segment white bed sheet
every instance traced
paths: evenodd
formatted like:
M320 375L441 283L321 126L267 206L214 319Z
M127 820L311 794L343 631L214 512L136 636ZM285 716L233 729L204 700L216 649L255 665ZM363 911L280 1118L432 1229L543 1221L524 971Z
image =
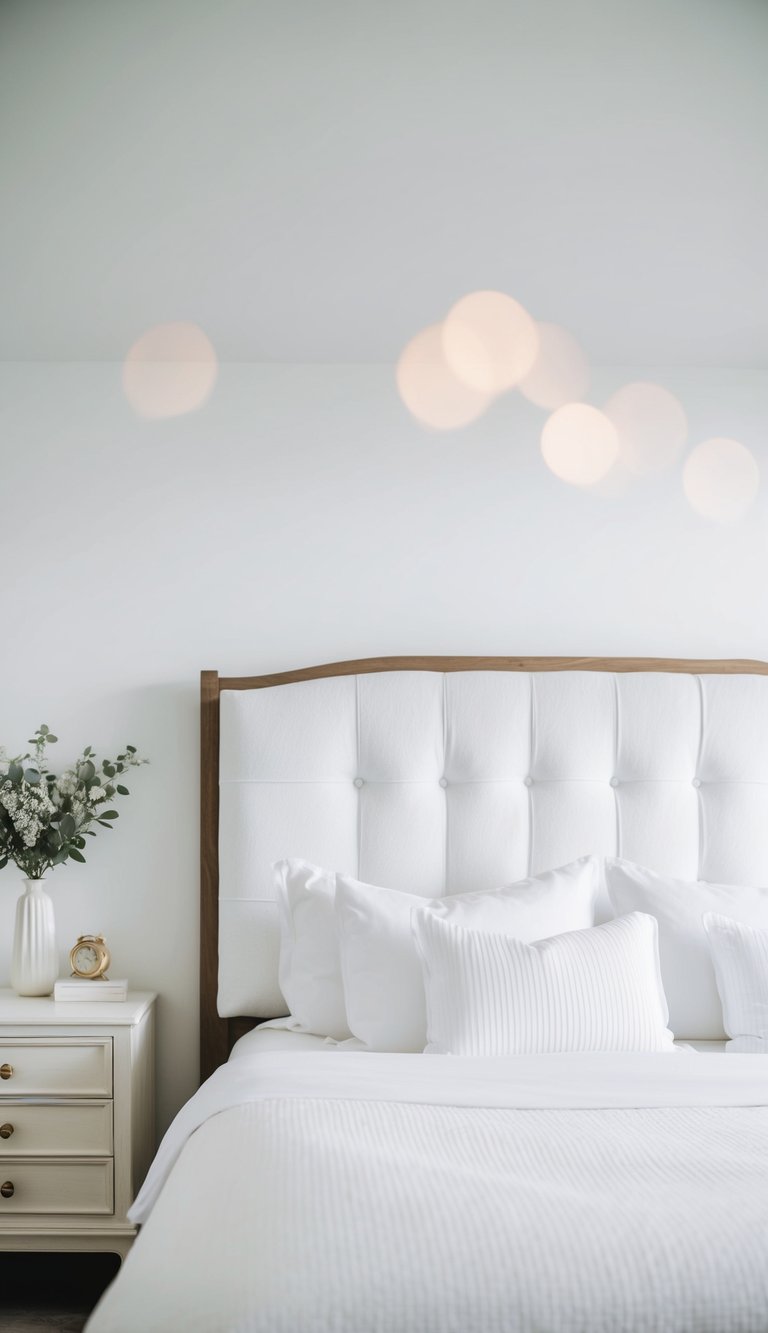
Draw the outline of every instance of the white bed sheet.
M287 1017L268 1021L247 1033L234 1044L229 1060L269 1051L314 1051L333 1052L365 1049L364 1043L355 1038L340 1042L313 1034L295 1031L291 1026L291 1019ZM675 1042L680 1049L691 1049L704 1053L724 1052L729 1045L726 1041L695 1041Z
M292 1028L290 1016L269 1021L253 1029L238 1040L233 1047L229 1059L238 1059L245 1055L249 1055L272 1051L318 1051L363 1050L365 1045L357 1039L352 1038L340 1043L332 1039L313 1034L297 1031Z
M492 1060L350 1053L346 1060L317 1061L305 1051L242 1056L220 1069L181 1113L158 1157L137 1212L148 1218L125 1265L87 1325L91 1333L338 1333L648 1333L765 1333L768 1328L768 1062L750 1055L723 1060L695 1054L512 1057Z

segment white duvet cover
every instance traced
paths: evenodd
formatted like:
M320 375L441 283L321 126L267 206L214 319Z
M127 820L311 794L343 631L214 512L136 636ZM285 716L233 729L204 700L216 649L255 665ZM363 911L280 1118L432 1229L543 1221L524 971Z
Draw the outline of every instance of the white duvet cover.
M320 1060L317 1053L245 1054L218 1071L182 1111L163 1144L134 1211L145 1224L121 1272L87 1325L92 1333L523 1333L768 1333L768 1062L758 1055L708 1056L688 1052L636 1055L547 1055L492 1058L348 1053L345 1059Z

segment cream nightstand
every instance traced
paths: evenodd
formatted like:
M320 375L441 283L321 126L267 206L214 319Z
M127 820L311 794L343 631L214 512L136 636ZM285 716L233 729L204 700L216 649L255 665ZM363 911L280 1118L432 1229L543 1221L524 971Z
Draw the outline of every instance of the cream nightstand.
M124 1002L81 1004L16 996L11 990L0 989L0 1250L83 1250L116 1252L124 1258L136 1233L125 1216L148 1168L154 1151L154 994L134 993Z

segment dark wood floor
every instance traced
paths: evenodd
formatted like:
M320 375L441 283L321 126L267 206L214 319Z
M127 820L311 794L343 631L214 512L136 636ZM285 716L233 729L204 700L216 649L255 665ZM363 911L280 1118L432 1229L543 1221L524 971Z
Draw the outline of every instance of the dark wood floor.
M104 1254L18 1254L6 1252L0 1254L0 1332L5 1333L80 1333L90 1313L118 1270L119 1262L117 1256Z

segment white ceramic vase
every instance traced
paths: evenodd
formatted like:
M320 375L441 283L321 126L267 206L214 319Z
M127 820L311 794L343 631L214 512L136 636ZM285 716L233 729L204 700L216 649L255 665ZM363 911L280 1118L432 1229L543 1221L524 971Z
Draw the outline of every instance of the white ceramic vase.
M17 901L11 972L11 984L17 994L23 996L45 996L51 994L58 974L58 960L55 936L54 903L44 890L42 879L24 878L25 891Z

